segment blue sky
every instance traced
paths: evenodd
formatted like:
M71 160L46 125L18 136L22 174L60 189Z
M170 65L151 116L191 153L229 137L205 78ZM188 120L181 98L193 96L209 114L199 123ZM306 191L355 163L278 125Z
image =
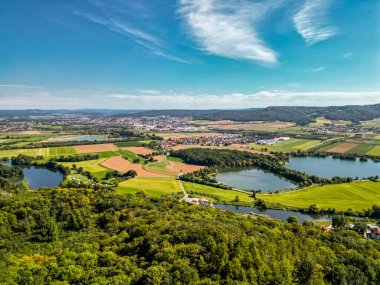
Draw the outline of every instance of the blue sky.
M0 109L46 108L124 108L128 109L161 108L245 108L275 105L334 105L380 103L380 1L373 0L141 0L0 0Z

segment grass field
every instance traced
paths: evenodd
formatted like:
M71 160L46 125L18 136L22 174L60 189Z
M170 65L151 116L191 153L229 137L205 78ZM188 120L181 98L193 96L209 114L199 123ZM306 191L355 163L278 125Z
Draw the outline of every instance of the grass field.
M208 196L208 195L212 196L217 197L220 201L231 202L237 197L235 196L239 196L240 202L241 202L252 205L253 201L254 201L252 197L247 193L245 193L237 191L230 190L226 190L219 188L188 182L182 182L186 191L187 191L191 197L193 192L197 197L196 193L197 194L201 196Z
M145 169L149 171L163 173L163 174L172 175L176 176L178 173L177 171L171 169L170 167L170 163L167 161L161 161L153 163L145 166Z
M59 147L49 148L49 156L59 156L64 155L62 156L68 155L72 155L77 153L74 148L75 147L68 146L70 147Z
M70 167L74 164L76 164L77 167L83 167L83 169L89 171L94 174L96 173L105 172L109 171L110 170L100 165L103 161L107 160L107 158L100 158L102 159L90 160L83 161L77 162L62 162L62 164L68 167Z
M366 155L379 156L380 154L380 145L378 145L375 141L371 141L367 143L360 142L356 143L357 145L350 149L341 153L353 154L362 155ZM321 151L330 152L334 152L334 150L339 149L341 145L346 144L348 144L345 142L338 142L319 149Z
M269 152L270 151L277 152L286 152L297 151L298 149L302 150L306 150L313 147L317 145L321 142L320 140L298 139L291 139L291 140L280 142L269 146L263 145L253 144L249 146L252 147L257 150L262 150L260 149L267 148Z
M316 186L303 190L284 192L277 194L261 194L256 197L270 203L277 203L282 205L300 208L306 208L313 204L315 204L324 209L332 208L343 211L350 208L353 210L361 210L371 208L375 203L380 204L380 183L365 181L363 182L358 182L334 185Z
M126 157L129 161L133 162L134 159L139 159L141 164L143 161L145 160L136 154L128 150L119 150L114 152L118 153L116 154Z
M48 148L42 149L44 148L38 149L40 148L37 148L33 149L25 149L7 150L0 150L0 157L9 157L16 156L20 154L31 156L43 155L46 156L49 154L49 150Z
M182 158L170 156L168 156L165 158L169 161L178 162L184 162L184 160Z
M117 190L116 188L117 193L124 194L128 193L133 194L141 190L145 192L152 197L159 197L166 194L178 193L182 191L181 190L176 179L172 178L148 178L139 177L119 183Z
M138 141L133 141L131 142L118 142L113 144L117 146L118 147L138 147L142 146L142 142Z
M374 147L369 151L367 153L368 155L379 156L380 156L380 146L376 146Z

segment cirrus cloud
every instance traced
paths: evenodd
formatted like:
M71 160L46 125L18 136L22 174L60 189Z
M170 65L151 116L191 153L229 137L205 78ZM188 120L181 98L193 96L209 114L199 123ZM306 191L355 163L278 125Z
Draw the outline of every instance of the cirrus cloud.
M250 60L268 64L272 64L277 62L277 57L276 52L269 48L259 35L254 25L271 9L277 6L280 1L266 1L253 3L249 1L233 1L229 0L225 1L205 0L180 0L180 6L179 11L185 21L191 35L202 49L208 53L227 58L236 59Z

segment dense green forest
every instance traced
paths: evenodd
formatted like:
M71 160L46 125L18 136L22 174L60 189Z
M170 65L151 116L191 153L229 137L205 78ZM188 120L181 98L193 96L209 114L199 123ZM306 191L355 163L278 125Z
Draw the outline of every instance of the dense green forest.
M212 208L186 205L173 198L155 200L147 198L143 192L132 195L119 195L109 190L73 189L45 189L37 191L14 190L1 191L0 200L0 284L7 284L248 284L380 284L380 243L365 239L355 232L345 230L325 232L312 224L283 223L265 218L251 218Z

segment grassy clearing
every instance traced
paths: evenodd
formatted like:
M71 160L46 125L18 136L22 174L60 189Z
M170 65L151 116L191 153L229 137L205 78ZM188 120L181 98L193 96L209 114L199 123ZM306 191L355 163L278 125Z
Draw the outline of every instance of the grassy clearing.
M77 153L74 148L75 147L68 146L70 147L57 147L49 148L49 156L59 156L72 155L77 154Z
M20 154L32 156L42 155L41 152L43 152L43 151L37 148L35 149L25 149L7 150L0 150L0 157L9 157L16 156ZM48 152L48 149L44 149L47 150Z
M364 155L366 154L372 150L375 146L374 145L366 144L359 144L359 145L355 147L347 152L345 153L354 154Z
M124 194L128 193L133 194L141 190L145 192L152 197L159 197L163 195L181 192L177 180L173 178L148 178L138 177L136 178L119 183L117 190L116 188L117 193Z
M227 202L231 202L235 200L236 196L239 196L240 202L247 204L252 205L253 201L254 201L252 197L250 197L250 194L237 191L230 190L226 190L219 188L188 182L182 182L186 191L187 191L190 196L197 194L201 196L206 196L217 197L220 201Z
M271 145L268 146L255 144L250 145L250 147L252 147L257 150L262 150L260 149L267 148L269 152L270 151L277 152L288 152L300 150L305 150L317 145L321 142L320 140L298 139L294 139L290 140L281 142Z
M118 147L138 147L142 146L142 142L138 141L133 141L131 142L118 142L113 144L117 146Z
M367 153L368 155L379 156L380 156L380 146L376 146L374 147L369 151Z
M182 158L170 156L168 156L165 158L169 161L178 162L182 162L183 164L184 160Z
M144 161L145 160L138 155L128 150L119 150L114 152L118 153L117 154L122 156L128 159L129 161L133 162L133 160L138 159L139 159L140 163L143 163Z
M361 125L368 127L380 127L380 118L376 118L378 119L375 119L367 121L363 121L362 120Z
M157 162L149 164L145 166L145 169L149 171L156 172L169 175L176 175L179 173L176 171L171 169L170 167L170 163L167 161L159 161L161 162Z
M101 167L101 163L105 161L108 158L102 158L104 159L93 160L78 162L67 162L61 163L64 165L68 167L70 167L74 164L76 164L78 168L81 167L83 167L83 169L90 172L94 174L95 173L105 172L109 171L108 169L102 166Z
M365 181L363 182L359 182L340 184L335 185L315 186L303 190L284 192L277 194L261 194L257 197L267 202L280 204L286 206L301 208L306 208L313 204L315 204L324 209L335 208L333 209L344 211L350 208L353 210L361 210L371 208L375 203L380 204L380 183L376 182Z

